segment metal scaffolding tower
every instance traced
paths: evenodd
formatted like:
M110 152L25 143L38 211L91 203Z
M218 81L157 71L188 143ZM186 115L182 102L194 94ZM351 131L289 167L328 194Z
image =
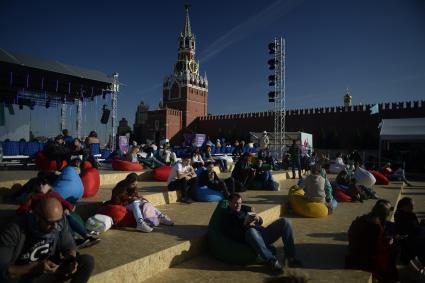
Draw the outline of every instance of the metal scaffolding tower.
M114 72L113 77L113 81L112 100L112 148L113 152L116 148L117 140L116 142L117 122L117 103L119 88L119 83L118 78L119 74Z
M66 127L66 119L67 107L66 103L62 103L61 106L61 117L60 132L62 132Z
M269 76L269 86L274 86L274 91L269 93L269 102L272 102L274 107L274 142L272 148L278 160L282 160L285 149L285 131L286 127L285 122L286 113L285 84L285 39L281 38L275 38L274 42L269 44L269 53L274 55L274 58L268 61L270 70L274 70L274 74Z
M81 99L75 99L75 103L77 108L77 112L76 127L76 136L80 139L82 139L82 126L83 118L82 111L83 103Z

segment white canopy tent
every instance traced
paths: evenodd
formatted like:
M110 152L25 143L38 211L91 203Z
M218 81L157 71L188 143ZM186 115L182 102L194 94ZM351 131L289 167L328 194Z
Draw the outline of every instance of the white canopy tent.
M384 148L385 144L388 148L390 143L418 143L425 142L425 118L406 118L402 119L383 119L381 123L381 128L379 140L378 163L379 161L378 167L381 163L381 150L382 142L384 142Z
M401 142L406 142L425 141L425 118L406 118L402 119L383 119L382 122L380 134L380 141Z

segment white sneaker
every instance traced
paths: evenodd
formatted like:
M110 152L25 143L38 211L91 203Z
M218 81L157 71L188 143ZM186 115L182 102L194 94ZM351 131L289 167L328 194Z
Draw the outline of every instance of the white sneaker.
M160 223L161 224L168 226L173 226L174 224L174 222L166 215L164 214L159 217Z
M143 232L147 233L152 232L153 228L149 226L146 222L142 221L142 222L137 223L136 229Z

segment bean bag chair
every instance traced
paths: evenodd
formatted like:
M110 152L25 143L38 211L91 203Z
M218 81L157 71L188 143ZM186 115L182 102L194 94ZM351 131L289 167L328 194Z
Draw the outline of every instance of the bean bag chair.
M139 171L143 169L143 168L142 164L138 163L135 163L123 160L117 159L113 159L112 164L112 168L117 171Z
M201 186L196 189L194 193L193 191L193 196L194 200L201 202L217 202L223 200L224 197L222 193L215 190L211 189L206 186Z
M36 155L36 163L37 167L43 171L52 171L57 170L56 161L54 160L49 160L42 151L39 151ZM68 164L68 163L65 159L62 163L62 167L59 169L62 169L69 165Z
M81 176L81 180L83 184L84 190L83 198L85 198L92 197L96 195L100 187L100 176L99 171L95 168L92 167L84 170L82 175Z
M84 161L81 167L82 167L82 170L86 170L88 169L93 168L93 167L92 163L88 161Z
M335 163L331 163L329 168L329 172L332 174L336 174L341 173L339 172L346 169L346 168L345 164Z
M72 203L76 203L83 196L84 190L83 184L80 177L77 173L74 167L69 166L63 169L62 173L58 177L55 182L53 186L55 191L60 194L63 198Z
M301 216L313 218L317 218L326 217L328 214L328 209L326 205L322 203L313 202L309 202L304 199L304 190L300 187L296 185L290 188L288 196L289 198L289 204L293 210L296 214Z
M335 199L339 202L351 202L352 200L351 196L350 196L344 192L345 191L338 188L335 191L335 196L334 194Z
M71 212L69 215L69 217L73 218L73 220L74 220L83 227L85 227L85 223L84 221L79 214L74 211L75 212Z
M371 170L368 171L374 176L376 180L376 184L379 185L388 185L389 183L389 179L383 174L377 171Z
M115 226L120 227L136 227L136 222L133 215L131 211L127 210L127 208L121 205L119 205L111 204L107 202L98 209L97 213L100 214L106 215L112 218Z
M153 178L157 181L163 181L163 182L167 181L170 174L171 174L172 168L171 166L164 166L166 165L159 167L155 168L152 170L152 174Z
M354 177L356 181L357 186L358 185L362 185L368 188L370 188L376 183L376 179L375 178L371 173L364 169L360 167L359 167L355 170L353 178Z
M210 219L207 232L208 244L210 252L214 257L221 261L232 264L244 265L253 264L261 262L261 258L256 253L248 244L235 241L229 238L222 233L222 222L223 216L229 206L229 202L226 200L221 200L218 204Z

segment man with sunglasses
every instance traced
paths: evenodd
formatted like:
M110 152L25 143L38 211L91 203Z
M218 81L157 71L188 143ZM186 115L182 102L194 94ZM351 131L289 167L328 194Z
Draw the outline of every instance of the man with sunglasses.
M77 255L76 246L67 221L63 214L62 204L56 198L47 198L40 201L33 212L28 214L7 226L0 235L0 282L61 282L71 279L71 282L87 282L94 267L94 258L88 255Z

